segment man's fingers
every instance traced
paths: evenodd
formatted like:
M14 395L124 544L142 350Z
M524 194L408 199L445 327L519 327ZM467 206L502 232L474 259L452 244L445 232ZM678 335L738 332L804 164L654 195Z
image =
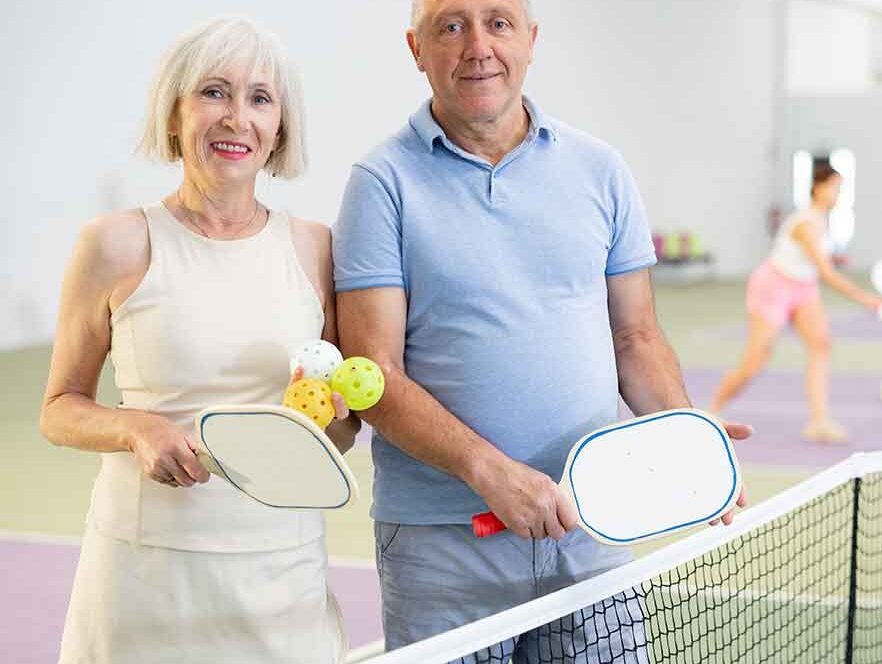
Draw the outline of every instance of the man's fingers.
M562 490L557 505L557 516L560 523L567 533L578 527L579 523L579 515L575 504Z
M749 425L737 423L724 423L724 427L729 437L735 440L745 440L754 434L754 428Z
M565 535L567 532L562 524L556 516L556 515L546 521L544 525L544 529L548 536L559 542Z

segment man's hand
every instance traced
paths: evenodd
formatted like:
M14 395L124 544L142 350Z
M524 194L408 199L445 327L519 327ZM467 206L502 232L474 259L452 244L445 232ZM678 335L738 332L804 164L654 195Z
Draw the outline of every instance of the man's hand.
M548 476L522 463L504 457L484 466L480 478L473 487L493 512L512 532L525 539L543 539L549 536L558 541L578 526L578 515L574 504L561 488Z
M754 432L754 428L748 425L737 423L728 423L720 420L730 438L734 440L743 440L749 438ZM733 509L722 515L721 519L716 519L710 522L712 526L717 525L721 520L724 525L730 525L734 518L735 509ZM741 508L746 507L748 503L745 491L744 486L742 485L740 494L735 504Z

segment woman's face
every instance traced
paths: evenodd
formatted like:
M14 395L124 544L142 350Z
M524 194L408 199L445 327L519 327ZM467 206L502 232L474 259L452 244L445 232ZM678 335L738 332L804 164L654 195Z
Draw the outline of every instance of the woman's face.
M234 67L201 80L192 93L179 98L172 122L172 129L179 139L185 167L212 180L229 181L254 180L259 170L265 165L277 143L281 124L281 106L276 89L268 76L245 67Z
M841 177L836 174L825 181L815 185L813 199L827 209L832 209L838 201L841 185Z

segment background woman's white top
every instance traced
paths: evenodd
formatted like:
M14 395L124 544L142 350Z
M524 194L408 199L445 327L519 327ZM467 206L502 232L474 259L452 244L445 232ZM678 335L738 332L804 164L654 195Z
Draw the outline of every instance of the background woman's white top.
M777 270L786 276L796 280L809 282L817 281L818 277L817 269L805 252L802 246L797 242L792 233L795 226L804 221L811 223L818 238L822 238L822 250L829 255L831 250L827 235L827 220L824 215L810 208L806 208L793 213L786 219L777 232L770 257L770 261Z

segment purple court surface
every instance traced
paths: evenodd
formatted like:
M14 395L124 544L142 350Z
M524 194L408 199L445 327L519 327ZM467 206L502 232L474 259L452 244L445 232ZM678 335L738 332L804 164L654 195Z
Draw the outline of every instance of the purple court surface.
M57 661L59 642L79 551L76 544L0 540L0 661L18 664L51 664ZM330 583L343 609L351 646L355 648L371 643L381 638L378 582L375 570L369 566L332 565Z

